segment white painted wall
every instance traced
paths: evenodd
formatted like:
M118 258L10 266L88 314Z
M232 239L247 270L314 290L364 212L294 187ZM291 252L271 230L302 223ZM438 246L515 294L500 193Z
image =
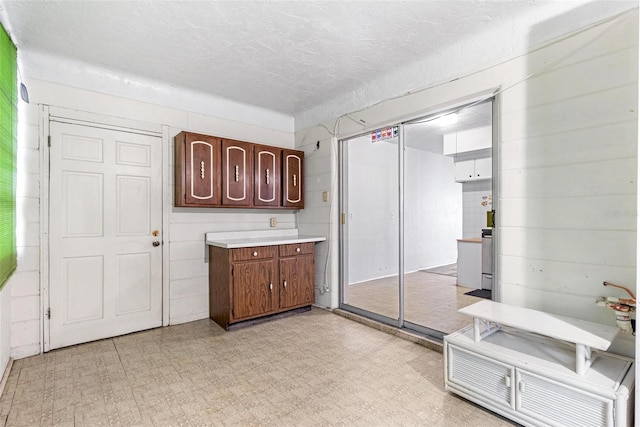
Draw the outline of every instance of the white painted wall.
M343 138L399 121L437 111L499 89L505 90L499 95L499 152L497 158L500 171L496 178L501 193L498 208L499 285L501 301L615 325L612 312L595 307L595 296L620 294L602 287L603 279L635 288L636 282L637 119L638 15L636 9L617 18L603 22L537 47L529 53L456 79L454 74L445 83L380 103L328 121L296 133L297 144L335 132L336 138ZM311 210L299 216L299 227L310 223L338 229L337 215L325 216L322 210ZM330 279L330 290L323 300L337 304L338 279L336 266ZM336 157L318 159L318 168L335 168ZM335 193L337 188L326 179L322 184ZM537 34L551 23L530 30ZM560 17L553 22L562 22L567 17ZM356 125L361 118L366 125ZM331 263L338 260L334 252Z
M453 158L426 151L406 147L405 152L405 176L404 180L405 190L404 198L405 220L405 272L409 272L444 265L455 263L457 259L457 239L462 236L463 222L463 200L462 185L455 182Z
M368 135L346 141L349 157L348 178L349 194L347 218L348 228L349 284L398 275L399 216L398 147L396 143L380 142L372 144ZM427 268L454 263L457 258L456 239L462 237L462 186L454 181L453 158L426 151L407 147L405 151L404 199L405 219L405 273Z
M40 271L40 228L41 224L40 211L41 184L46 180L40 170L40 149L43 143L39 139L39 104L43 104L166 126L171 143L163 149L164 175L169 178L163 183L164 204L169 213L169 226L164 235L165 244L169 245L168 269L169 273L169 323L174 324L208 317L208 259L204 236L205 232L217 231L269 229L269 217L277 217L278 228L296 228L295 211L287 210L190 209L173 207L173 136L181 130L185 130L289 148L294 146L293 132L285 130L279 114L273 114L274 129L263 125L269 121L270 112L248 109L253 115L245 115L240 109L233 120L124 98L29 78L29 68L21 71L26 78L31 102L26 109L26 130L19 138L19 170L17 194L18 204L18 269L6 289L11 291L11 355L16 359L41 352L41 317L43 310L40 303L41 276L46 273ZM171 88L163 87L161 91L171 93ZM194 105L194 110L201 110L203 105ZM184 94L177 93L177 97L182 99ZM0 305L0 323L3 318Z

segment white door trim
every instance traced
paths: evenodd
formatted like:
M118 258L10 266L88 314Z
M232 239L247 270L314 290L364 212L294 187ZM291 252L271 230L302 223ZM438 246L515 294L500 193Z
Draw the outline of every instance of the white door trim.
M47 316L47 311L50 306L49 296L50 282L49 250L50 244L49 236L50 168L49 138L51 121L83 125L160 137L163 147L162 154L162 226L161 235L165 244L162 245L162 326L169 326L169 226L170 204L166 200L172 200L171 190L169 185L170 145L169 126L138 121L60 107L39 104L39 116L38 121L39 133L41 189L40 194L40 332L41 336L40 353L50 351L50 326Z

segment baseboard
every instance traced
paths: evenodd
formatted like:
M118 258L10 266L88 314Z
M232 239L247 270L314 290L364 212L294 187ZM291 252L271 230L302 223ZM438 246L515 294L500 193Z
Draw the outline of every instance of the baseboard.
M0 397L2 396L9 376L11 371L14 359L10 358L5 369L4 373L0 382Z

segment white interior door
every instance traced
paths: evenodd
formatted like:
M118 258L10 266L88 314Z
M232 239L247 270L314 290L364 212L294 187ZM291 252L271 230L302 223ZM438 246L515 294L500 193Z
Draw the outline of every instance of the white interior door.
M128 132L74 124L51 122L49 238L49 299L50 307L49 330L49 349L62 347L160 326L162 322L162 250L161 243L162 211L161 138Z

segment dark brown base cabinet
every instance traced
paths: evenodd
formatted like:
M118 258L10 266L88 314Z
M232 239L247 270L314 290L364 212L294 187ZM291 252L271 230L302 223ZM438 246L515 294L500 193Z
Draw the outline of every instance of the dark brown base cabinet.
M226 249L214 246L209 246L209 302L210 318L226 330L233 324L314 304L315 290L314 243L293 244Z

